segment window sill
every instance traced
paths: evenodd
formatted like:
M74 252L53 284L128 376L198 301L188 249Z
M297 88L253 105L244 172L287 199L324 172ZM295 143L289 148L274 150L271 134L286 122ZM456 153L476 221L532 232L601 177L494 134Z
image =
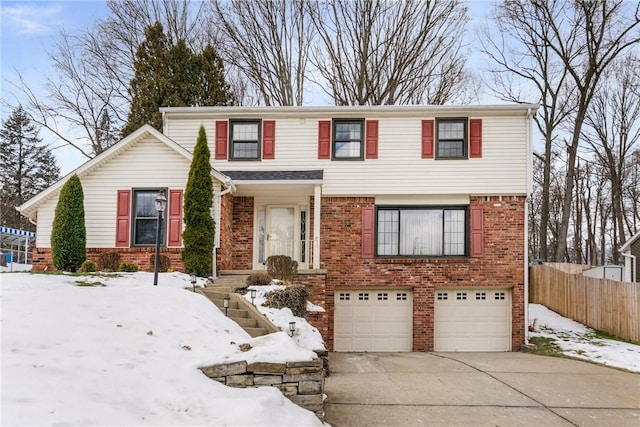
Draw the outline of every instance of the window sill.
M465 263L469 262L470 258L461 256L459 257L438 257L416 258L374 258L374 263L379 264L456 264Z

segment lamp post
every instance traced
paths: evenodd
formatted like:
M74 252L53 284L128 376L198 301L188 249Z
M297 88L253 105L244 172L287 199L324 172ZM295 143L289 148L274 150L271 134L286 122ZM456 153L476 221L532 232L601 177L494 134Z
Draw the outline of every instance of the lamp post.
M161 228L163 212L166 208L167 200L164 194L164 191L161 191L158 195L155 200L155 206L158 213L157 222L156 240L154 274L154 286L157 286L158 280L159 257L161 234Z
M250 291L251 301L252 305L255 305L254 300L256 296L256 291L255 289L251 289Z
M292 321L293 322L289 322L289 334L292 338L294 336L296 328L296 322Z
M195 273L191 273L190 276L190 280L192 285L193 291L194 293L195 291L195 287L197 280L196 274Z
M228 311L230 300L230 296L229 298L228 296L223 298L223 307L225 311L225 316L228 316Z

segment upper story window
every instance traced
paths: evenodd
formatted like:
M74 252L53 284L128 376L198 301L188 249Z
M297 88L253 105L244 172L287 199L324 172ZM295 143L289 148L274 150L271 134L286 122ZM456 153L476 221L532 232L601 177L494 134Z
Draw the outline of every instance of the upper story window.
M333 159L356 160L364 159L364 120L360 119L333 119Z
M164 191L166 195L166 189L145 189L137 190L133 189L133 204L132 208L133 212L132 218L133 246L151 246L155 245L158 219L158 212L156 209L155 201L160 191ZM166 210L163 215L163 225L161 228L161 239L160 244L164 246L165 238Z
M230 132L229 143L230 159L241 160L260 160L261 156L260 148L261 146L261 120L232 120L230 123Z
M448 207L444 208L428 207L408 207L404 208L384 207L379 207L377 211L377 223L376 232L378 256L466 256L468 233L466 207Z
M467 150L467 118L448 119L437 119L436 146L436 158L445 159L466 159L468 155Z

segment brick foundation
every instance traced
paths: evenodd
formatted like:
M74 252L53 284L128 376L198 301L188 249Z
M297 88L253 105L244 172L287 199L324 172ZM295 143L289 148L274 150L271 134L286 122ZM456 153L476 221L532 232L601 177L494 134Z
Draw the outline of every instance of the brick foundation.
M137 264L140 271L154 271L155 248L151 247L146 247L142 248L86 248L87 259L93 261L98 265L99 257L101 253L120 253L120 262L131 262ZM56 271L52 261L51 248L35 248L33 251L33 270L43 270ZM176 271L183 271L183 266L181 258L181 248L161 248L160 255L167 256L170 260L171 268Z

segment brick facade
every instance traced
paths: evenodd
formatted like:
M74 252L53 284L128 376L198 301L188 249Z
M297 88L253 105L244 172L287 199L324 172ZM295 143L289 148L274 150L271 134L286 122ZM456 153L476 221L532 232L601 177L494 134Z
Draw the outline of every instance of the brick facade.
M87 259L94 261L98 266L98 260L101 253L111 252L120 254L120 262L131 262L137 264L140 271L154 271L155 247L143 247L141 248L86 248ZM35 248L33 251L33 270L47 270L51 271L55 270L52 260L51 252L51 248ZM167 256L170 261L171 268L176 271L183 271L183 266L181 256L182 248L160 248L160 255Z
M373 206L375 199L370 197L323 197L321 209L321 268L327 271L326 275L300 275L297 280L311 289L312 294L311 301L325 308L326 312L311 314L310 320L321 332L330 350L333 350L334 318L334 294L341 288L401 288L413 290L413 351L432 351L434 347L434 294L438 287L467 287L476 286L512 289L512 349L517 350L524 341L524 265L525 255L524 240L525 220L524 216L525 196L475 196L470 198L470 206L482 206L484 213L484 256L476 258L397 258L363 259L361 243L362 225L362 207ZM246 197L234 198L233 217L233 269L250 269L252 265L253 225L253 199Z
M231 253L232 269L239 270L251 270L253 266L253 237L254 209L254 197L234 197L233 202L232 213L232 240L233 240Z
M232 251L233 247L232 243L233 239L233 197L231 194L222 195L220 202L220 224L218 224L220 236L220 247L217 252L216 262L218 270L228 270L232 269Z

